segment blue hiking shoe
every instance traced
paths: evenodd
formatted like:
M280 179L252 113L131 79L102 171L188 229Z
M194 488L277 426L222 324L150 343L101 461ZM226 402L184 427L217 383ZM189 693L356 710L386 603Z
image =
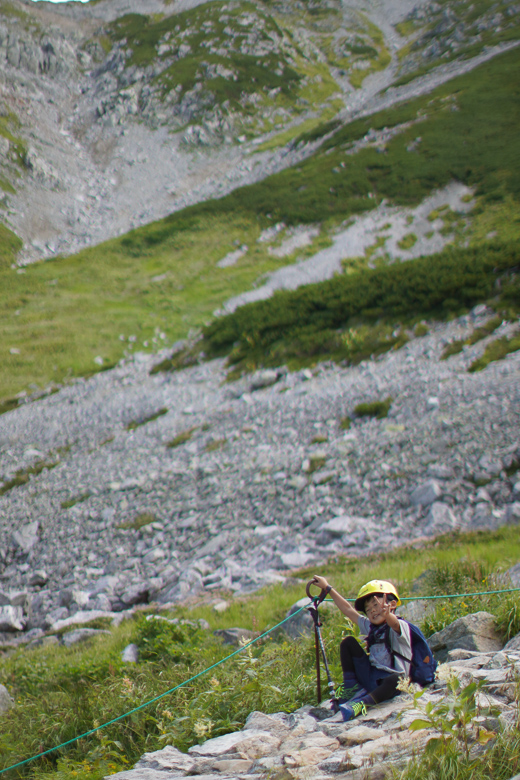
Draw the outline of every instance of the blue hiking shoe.
M364 702L360 701L358 702L353 702L350 704L340 704L339 709L342 715L343 721L346 722L360 715L366 715L366 706Z

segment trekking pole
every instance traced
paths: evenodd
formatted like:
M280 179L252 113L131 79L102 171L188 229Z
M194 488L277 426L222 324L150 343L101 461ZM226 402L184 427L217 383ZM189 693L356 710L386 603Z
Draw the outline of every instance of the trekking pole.
M321 624L318 613L318 606L325 598L326 594L325 590L321 590L319 596L313 597L310 592L311 585L315 584L311 580L306 587L306 595L312 600L313 604L307 608L313 619L315 634L316 664L317 680L317 696L318 704L321 704L321 687L320 664L319 654L321 649L324 665L326 671L331 702L333 711L338 713L339 705L330 671L323 641L320 630Z

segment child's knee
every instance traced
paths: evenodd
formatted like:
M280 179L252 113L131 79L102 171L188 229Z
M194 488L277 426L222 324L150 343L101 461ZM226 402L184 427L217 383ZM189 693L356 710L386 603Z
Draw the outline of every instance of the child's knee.
M360 646L357 640L352 636L347 636L342 640L340 644L340 649L343 651L347 651L351 653L349 654L355 655L359 655Z

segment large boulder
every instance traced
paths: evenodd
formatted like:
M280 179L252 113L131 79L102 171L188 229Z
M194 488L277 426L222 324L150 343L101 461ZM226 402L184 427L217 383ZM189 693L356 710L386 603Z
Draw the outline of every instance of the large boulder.
M404 604L397 609L397 615L412 623L417 625L423 621L426 617L435 611L435 606L432 601L414 600Z
M0 607L0 632L14 632L23 631L26 627L27 621L23 614L23 609L20 607L15 607L11 605L7 605Z
M435 535L451 531L457 524L457 519L449 506L441 501L434 501L430 506L426 519L426 523L423 531L425 535Z
M489 613L483 611L461 617L440 631L428 638L428 642L437 660L445 661L450 650L457 648L481 652L497 652L502 649L503 644L495 628L495 617Z
M36 521L22 526L12 534L11 538L13 545L23 553L29 553L38 541L39 523Z

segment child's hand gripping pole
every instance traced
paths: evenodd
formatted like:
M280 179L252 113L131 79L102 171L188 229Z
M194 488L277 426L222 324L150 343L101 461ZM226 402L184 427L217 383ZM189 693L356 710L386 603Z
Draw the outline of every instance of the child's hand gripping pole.
M319 654L320 648L327 676L327 678L332 708L334 712L338 712L339 708L339 702L336 696L334 685L327 660L325 649L320 630L321 624L318 614L318 606L325 598L326 594L326 590L321 590L319 596L313 597L310 591L311 586L317 584L312 580L306 585L306 595L312 600L313 605L307 608L313 619L315 634L316 661L317 681L317 700L319 705L321 702L321 689L320 666Z

